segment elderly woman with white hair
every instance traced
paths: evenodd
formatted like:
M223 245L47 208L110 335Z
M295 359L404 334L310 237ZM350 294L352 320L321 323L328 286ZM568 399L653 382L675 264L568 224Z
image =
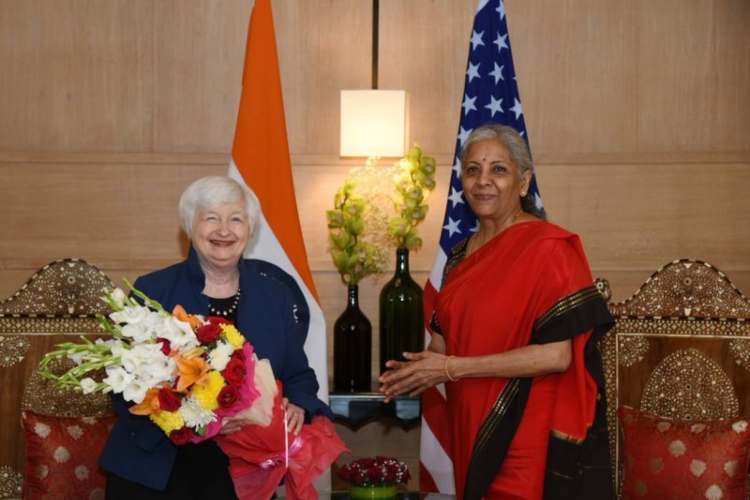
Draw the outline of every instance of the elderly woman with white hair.
M179 304L191 313L207 316L221 316L234 322L253 345L259 357L269 359L277 378L282 381L287 410L288 426L292 432L299 433L305 420L317 415L332 416L328 407L317 398L318 384L303 349L309 323L309 311L303 295L295 280L277 266L263 261L243 258L243 254L251 240L260 215L259 201L247 187L227 177L205 177L194 182L184 191L179 202L179 211L183 229L191 239L191 246L187 260L136 279L134 286L169 309ZM114 405L118 418L100 459L100 464L108 473L106 496L111 499L167 498L171 499L236 498L228 468L228 460L213 440L177 447L147 418L130 414L123 399L115 398ZM222 433L236 432L243 424L242 419L228 419Z

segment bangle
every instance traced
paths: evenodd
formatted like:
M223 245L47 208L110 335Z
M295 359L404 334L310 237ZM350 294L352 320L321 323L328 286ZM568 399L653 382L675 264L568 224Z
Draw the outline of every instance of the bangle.
M453 377L452 377L449 370L448 364L449 360L450 360L456 357L454 356L446 356L444 366L444 370L445 374L449 381L454 382L458 379Z

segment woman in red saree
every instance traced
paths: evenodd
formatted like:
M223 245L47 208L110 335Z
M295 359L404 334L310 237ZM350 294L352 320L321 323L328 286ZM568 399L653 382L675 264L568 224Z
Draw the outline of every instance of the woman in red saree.
M595 341L613 325L604 301L595 287L579 237L534 215L534 207L525 201L533 167L524 139L512 128L491 124L475 129L466 141L462 157L462 181L465 198L480 221L478 231L450 252L431 327L436 334L426 352L405 354L406 361L388 361L389 370L381 378L385 395L417 394L434 385L446 382L448 417L452 431L450 454L453 462L457 497L469 499L612 498L601 359Z

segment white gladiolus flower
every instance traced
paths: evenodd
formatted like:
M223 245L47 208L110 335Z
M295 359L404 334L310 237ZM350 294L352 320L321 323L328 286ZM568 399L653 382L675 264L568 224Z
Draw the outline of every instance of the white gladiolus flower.
M188 323L180 321L172 317L164 318L163 327L159 336L164 338L170 341L171 348L177 350L186 350L197 346L199 343L191 327Z
M164 323L165 317L159 313L152 311L144 318L143 323L144 328L148 331L151 338L161 337Z
M107 377L103 379L103 382L112 388L113 392L118 393L122 393L126 387L133 381L134 377L131 373L128 372L120 366L110 366L106 368Z
M67 354L67 357L77 365L79 365L83 363L84 359L84 354L86 353L80 352L71 352Z
M216 347L209 353L208 358L211 368L218 371L223 371L230 360L235 349L230 344L222 340L222 341L217 342Z
M109 315L110 319L116 323L134 324L143 321L150 312L149 308L142 306L129 306L124 308L120 311L114 312Z
M164 355L161 351L161 344L136 344L130 349L125 349L120 356L120 360L123 367L128 372L136 374L139 370L141 365L147 363L163 359Z
M172 382L176 371L176 364L174 360L160 353L162 358L154 358L146 360L139 365L138 370L138 375L142 382L152 386L156 386L165 381Z
M122 289L118 288L113 289L109 296L112 302L112 305L119 310L123 309L128 301L127 296Z
M115 357L120 357L129 349L126 349L122 341L113 339L108 341L111 353Z
M87 377L82 379L79 383L82 390L83 394L89 394L94 393L97 388L97 384L91 377Z
M127 324L123 326L121 331L124 336L133 338L134 341L139 343L146 342L154 338L144 322L140 322L134 323Z
M212 411L204 409L193 396L191 396L183 400L182 404L179 410L180 414L184 420L186 426L195 428L195 427L207 425L216 420L216 416Z
M147 391L149 387L148 385L137 379L134 379L124 388L123 392L123 396L125 400L133 402L137 404L141 403L145 397Z

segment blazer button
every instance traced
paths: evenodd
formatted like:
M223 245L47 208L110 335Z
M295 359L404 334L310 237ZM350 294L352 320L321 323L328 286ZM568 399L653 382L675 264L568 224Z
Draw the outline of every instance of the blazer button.
M136 437L136 433L133 431L132 430L129 434L131 438L135 438Z

